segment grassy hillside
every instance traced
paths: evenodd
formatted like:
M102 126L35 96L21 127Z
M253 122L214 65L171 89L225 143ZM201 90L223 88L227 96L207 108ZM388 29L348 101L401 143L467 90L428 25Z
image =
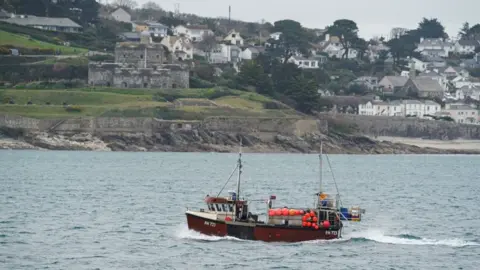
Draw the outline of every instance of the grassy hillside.
M82 48L68 47L45 42L33 39L26 35L15 34L1 30L0 31L0 46L10 45L17 48L42 49L47 49L60 50L64 54L77 54L84 53L88 50Z
M0 90L0 114L6 113L38 118L54 118L92 116L154 117L168 119L200 120L210 116L240 116L263 117L275 117L296 116L297 112L285 105L264 96L253 93L227 89L215 89L153 90L141 89L89 88L57 90L34 90L12 89Z

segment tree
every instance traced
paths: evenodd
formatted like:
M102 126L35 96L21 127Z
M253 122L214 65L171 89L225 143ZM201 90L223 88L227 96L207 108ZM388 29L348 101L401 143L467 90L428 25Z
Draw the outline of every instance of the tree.
M342 58L348 57L349 50L352 46L354 42L358 40L358 28L355 22L351 20L345 19L341 19L335 21L332 26L327 26L327 33L331 35L331 36L335 36L339 38L340 42L343 47L344 51Z
M207 61L210 59L211 51L212 53L213 49L217 47L217 44L216 39L214 35L204 34L201 41L198 44L198 49L199 49L205 52Z
M82 10L79 14L79 19L82 24L94 23L97 22L98 18L98 11L100 7L100 5L94 0L77 0L74 5L75 7L80 9Z
M394 65L398 65L401 58L408 57L406 56L412 57L416 48L416 44L419 38L418 30L410 30L406 34L390 40L387 42L387 46L389 47L394 61Z
M264 68L258 63L254 59L246 62L241 66L240 71L237 77L237 81L238 85L245 87L249 90L249 87L254 87L256 92L263 94L272 95L272 81L270 77L264 72Z
M435 18L431 19L422 18L424 19L419 23L417 30L418 39L422 38L448 38L448 36L443 25Z
M353 40L351 45L354 50L355 48L358 52L359 58L362 59L363 59L366 52L368 48L368 43L362 38L358 38L358 37Z
M268 50L275 55L283 58L283 64L287 63L288 61L294 54L299 53L304 55L308 55L308 50L310 47L305 29L304 29L299 22L291 20L283 20L274 22L274 32L281 32L279 40L270 40L273 46Z
M459 35L462 37L460 38L464 38L468 36L470 30L470 26L468 22L465 22L460 30Z
M314 80L305 78L302 74L293 78L293 80L288 81L285 94L292 99L297 103L296 108L298 110L305 113L310 113L314 110L319 106L319 101L318 86Z
M123 7L131 10L132 9L136 8L138 5L138 3L134 0L114 0L113 4L118 7Z
M142 5L142 9L159 10L161 10L161 8L157 3L150 1Z

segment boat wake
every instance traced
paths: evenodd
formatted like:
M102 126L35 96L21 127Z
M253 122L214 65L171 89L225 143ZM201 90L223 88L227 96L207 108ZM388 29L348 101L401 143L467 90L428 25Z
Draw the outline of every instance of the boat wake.
M408 245L439 245L455 247L476 246L480 246L480 243L473 241L468 241L457 238L439 240L424 238L409 234L388 235L380 230L370 229L366 231L353 232L349 235L345 235L345 238L350 238L350 241L354 242L369 241L373 241L379 243L389 244Z
M436 245L456 247L475 246L480 246L480 243L475 241L468 241L456 238L439 240L424 238L409 234L401 234L393 235L387 234L378 229L369 229L364 231L345 233L341 239L325 240L315 240L302 242L302 244L329 244L351 242L375 242L384 244L403 245ZM225 241L240 241L242 242L251 241L229 236L222 237L218 236L212 236L204 235L198 232L191 230L185 225L176 231L176 237L180 239L185 239L208 242ZM287 243L287 245L291 245L291 243Z
M209 242L224 241L249 241L229 236L222 237L220 236L208 236L192 230L189 230L187 225L182 226L182 227L177 229L175 236L180 239L185 239L201 241Z

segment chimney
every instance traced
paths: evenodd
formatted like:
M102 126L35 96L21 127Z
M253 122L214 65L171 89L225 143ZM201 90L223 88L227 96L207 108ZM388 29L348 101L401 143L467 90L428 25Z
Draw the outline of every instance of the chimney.
M410 79L414 79L416 78L416 74L415 63L413 59L411 59L410 62L410 70L409 75Z
M421 37L420 39L420 43L422 43L424 41L424 37Z
M325 34L325 40L327 43L330 39L330 36L327 32L327 34Z

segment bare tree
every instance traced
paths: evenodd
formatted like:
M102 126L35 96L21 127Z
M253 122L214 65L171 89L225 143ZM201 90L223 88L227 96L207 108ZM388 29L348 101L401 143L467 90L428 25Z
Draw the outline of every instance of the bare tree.
M137 7L138 5L138 3L134 0L114 0L113 5L114 5L118 7L124 7L129 9L133 9Z
M201 50L205 52L206 59L209 61L212 50L217 47L217 43L216 39L214 35L204 34L201 41L199 42L198 47Z
M156 3L152 1L150 1L146 3L142 6L143 9L160 10L161 10L161 7Z

